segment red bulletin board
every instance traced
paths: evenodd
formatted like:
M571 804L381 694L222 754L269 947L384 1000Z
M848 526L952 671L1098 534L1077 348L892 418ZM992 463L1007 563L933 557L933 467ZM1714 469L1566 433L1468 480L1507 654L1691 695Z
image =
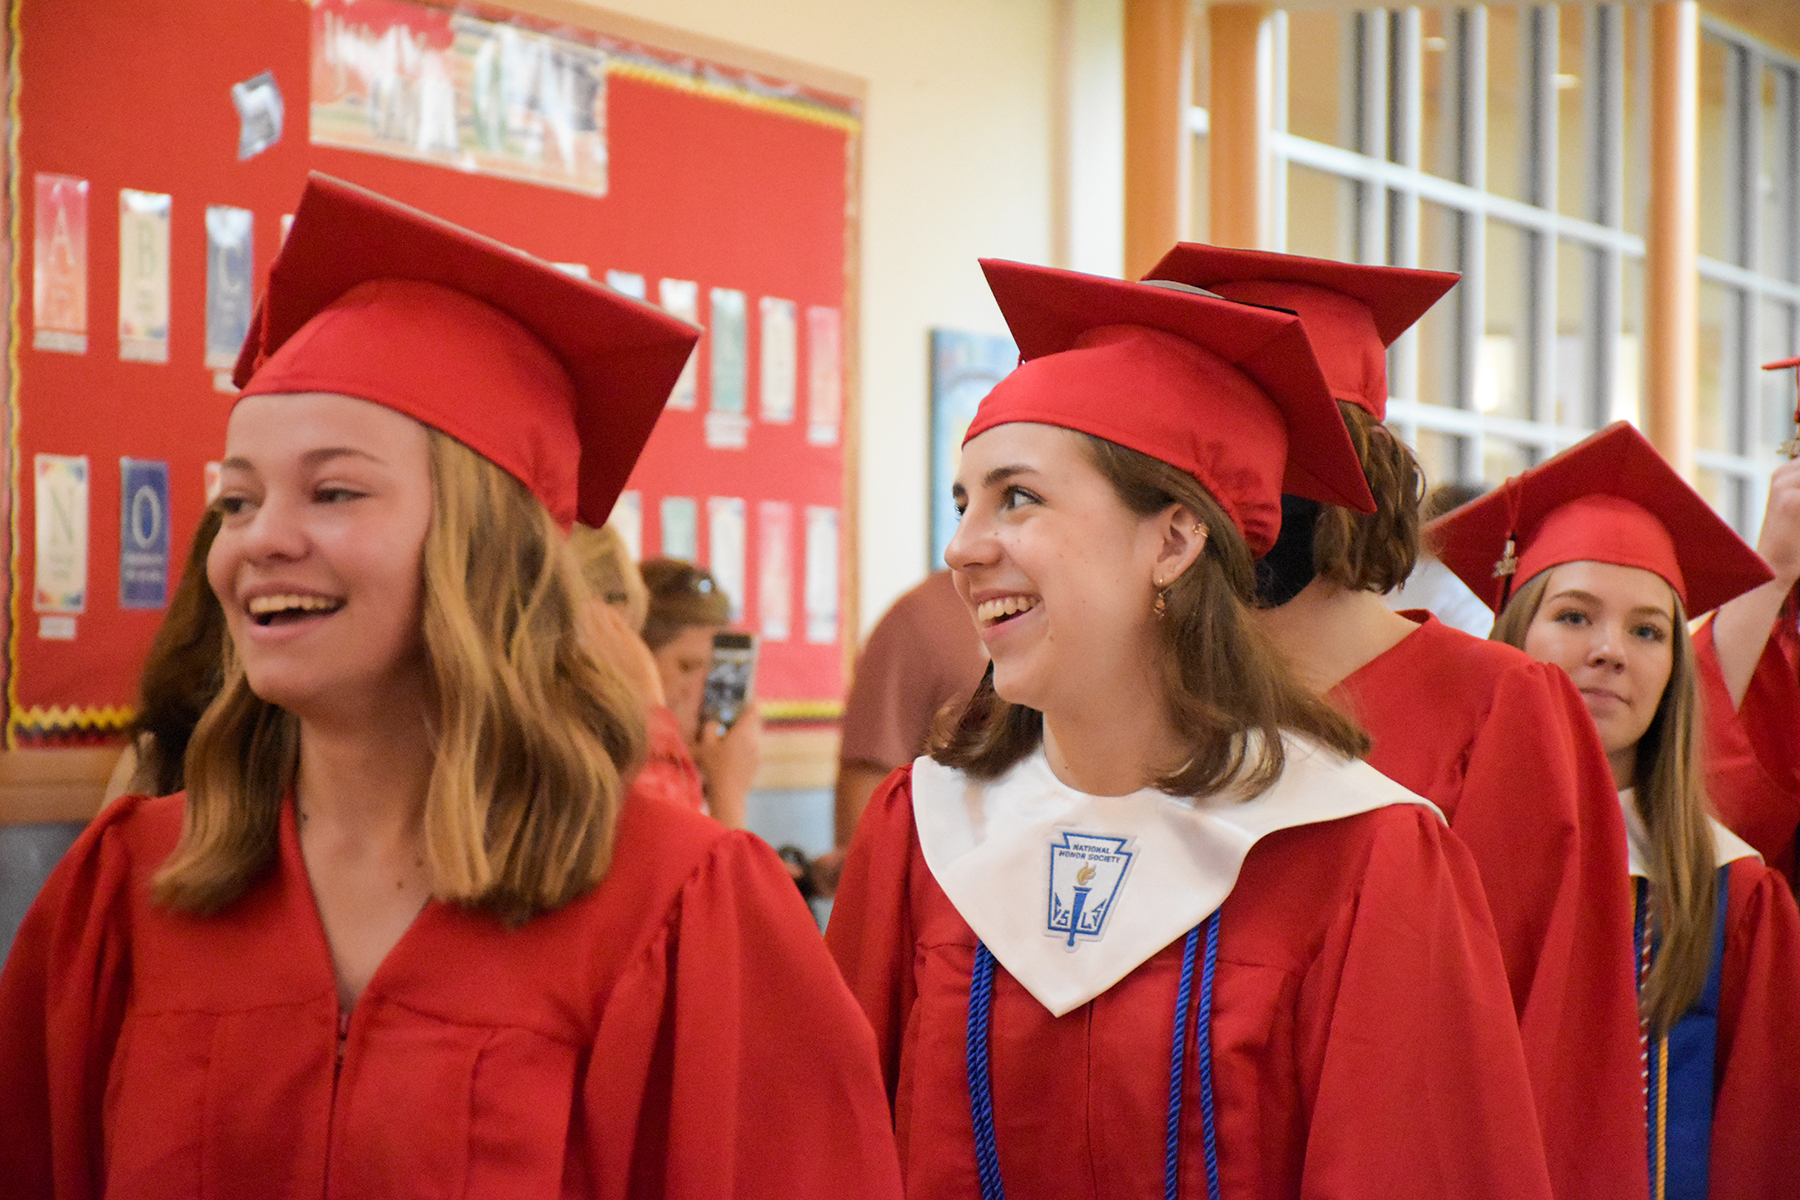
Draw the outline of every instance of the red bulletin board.
M309 168L330 172L599 278L678 301L689 284L707 333L694 364L693 407L664 415L614 517L649 556L690 538L692 556L738 586L739 625L762 635L758 687L769 717L796 720L834 717L843 691L850 536L845 440L853 434L854 227L861 108L854 80L829 88L781 77L718 48L664 47L582 11L580 27L486 9L434 7L396 0L12 0L7 211L11 291L6 418L11 525L7 746L66 744L114 735L128 718L138 670L162 610L142 605L146 560L124 556L121 510L126 461L167 464L167 588L171 591L203 507L206 464L218 454L231 401L229 383L208 362L209 206L248 210L254 286L260 287ZM140 303L126 322L120 297L142 290L121 280L123 190L167 196L166 323ZM279 94L280 138L267 144L274 95Z

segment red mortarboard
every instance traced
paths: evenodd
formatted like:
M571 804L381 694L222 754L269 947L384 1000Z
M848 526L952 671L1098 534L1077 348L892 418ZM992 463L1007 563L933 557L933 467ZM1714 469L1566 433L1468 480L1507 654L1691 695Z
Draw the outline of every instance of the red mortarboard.
M310 177L233 375L245 395L314 391L345 394L394 408L461 441L524 482L566 529L577 517L592 525L604 524L700 332L653 307L567 273L528 254L348 183L315 173Z
M1205 288L1233 300L1291 310L1301 317L1333 396L1365 409L1378 420L1384 419L1388 397L1385 349L1461 278L1449 272L1356 264L1270 252L1181 243L1163 257L1145 278L1173 280Z
M1619 421L1427 526L1426 534L1438 548L1440 559L1496 612L1514 588L1548 568L1568 562L1588 560L1646 569L1660 576L1678 592L1690 616L1702 614L1773 577L1767 565L1664 460L1634 427ZM1504 573L1503 564L1509 553L1515 557L1515 570Z
M1296 317L1185 290L994 260L982 260L983 269L1025 363L982 400L965 440L1002 423L1028 421L1074 429L1138 450L1193 474L1213 494L1259 556L1272 545L1280 526L1280 497L1283 491L1368 512L1374 506L1357 456Z
M1766 371L1788 369L1800 367L1800 357L1796 357L1763 364L1762 369ZM1800 431L1781 446L1779 450L1790 458L1800 456ZM1798 427L1800 424L1800 377L1796 377L1797 399L1794 418Z

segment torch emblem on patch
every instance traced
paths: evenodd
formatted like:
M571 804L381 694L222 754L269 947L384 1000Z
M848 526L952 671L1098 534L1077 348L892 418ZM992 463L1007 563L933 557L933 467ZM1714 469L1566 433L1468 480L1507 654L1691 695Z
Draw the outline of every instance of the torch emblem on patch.
M1047 933L1066 939L1065 947L1072 951L1077 948L1077 939L1095 940L1103 936L1106 922L1134 857L1127 838L1064 832L1060 841L1051 843Z

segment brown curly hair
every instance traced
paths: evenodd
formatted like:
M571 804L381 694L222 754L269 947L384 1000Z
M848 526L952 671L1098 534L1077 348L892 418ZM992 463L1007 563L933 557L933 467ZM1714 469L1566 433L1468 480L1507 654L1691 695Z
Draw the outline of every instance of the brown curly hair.
M1391 430L1360 407L1340 400L1339 406L1377 506L1374 513L1362 514L1334 505L1322 505L1314 535L1314 565L1318 576L1349 590L1363 590L1385 595L1404 582L1413 571L1420 552L1420 505L1423 495L1423 473L1412 451Z

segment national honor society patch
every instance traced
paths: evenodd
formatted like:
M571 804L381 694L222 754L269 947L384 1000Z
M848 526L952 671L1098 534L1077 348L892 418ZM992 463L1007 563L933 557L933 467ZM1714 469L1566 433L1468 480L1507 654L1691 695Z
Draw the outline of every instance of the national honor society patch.
M1096 940L1103 936L1107 920L1136 854L1127 848L1130 838L1063 831L1060 841L1050 845L1049 891L1046 934L1066 938L1065 949L1076 950L1077 939Z

